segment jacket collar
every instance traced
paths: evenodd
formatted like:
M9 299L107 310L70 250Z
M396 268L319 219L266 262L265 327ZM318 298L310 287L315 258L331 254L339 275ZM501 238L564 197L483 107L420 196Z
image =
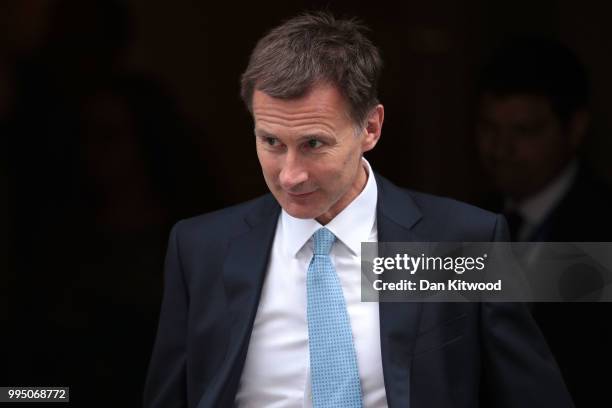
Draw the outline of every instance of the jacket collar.
M382 302L379 305L381 352L386 393L389 407L401 407L410 406L410 375L413 350L420 320L422 303ZM421 241L413 230L422 218L422 214L418 206L408 192L399 188L381 176L377 176L377 182L379 190L377 210L377 225L379 248L379 256L386 256L384 242L400 242Z
M229 341L223 366L200 400L198 407L203 408L215 406L233 406L245 360L254 320L259 302L280 209L272 195L268 194L255 202L244 220L245 224L242 232L230 241L228 250L224 256L223 273L222 277L228 306L225 311L230 327Z

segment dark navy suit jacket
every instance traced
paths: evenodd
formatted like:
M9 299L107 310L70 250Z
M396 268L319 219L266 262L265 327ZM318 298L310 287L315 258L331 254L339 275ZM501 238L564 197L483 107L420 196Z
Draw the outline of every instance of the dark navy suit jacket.
M273 196L267 195L244 204L179 222L172 229L166 261L165 287L158 331L145 388L144 403L147 408L195 407L200 408L233 406L243 368L280 209ZM417 408L434 407L571 407L572 403L556 365L540 332L524 305L517 303L380 303L380 333L385 387L389 406ZM403 190L377 175L378 192L377 223L379 241L471 241L475 242L503 240L506 228L502 217L455 201Z

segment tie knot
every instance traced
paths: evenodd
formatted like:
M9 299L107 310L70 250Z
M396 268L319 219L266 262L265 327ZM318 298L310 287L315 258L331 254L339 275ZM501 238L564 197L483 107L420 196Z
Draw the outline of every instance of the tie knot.
M334 234L325 228L321 228L313 234L314 246L314 255L328 255L334 242L336 238Z

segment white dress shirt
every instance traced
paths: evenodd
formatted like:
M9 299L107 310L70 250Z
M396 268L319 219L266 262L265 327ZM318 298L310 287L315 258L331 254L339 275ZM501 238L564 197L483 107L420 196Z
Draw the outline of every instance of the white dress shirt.
M312 234L323 226L313 219L296 219L283 210L279 218L267 271L236 399L237 407L265 407L269 408L312 407L309 348L308 341L306 278L308 267L313 254ZM365 188L347 207L325 226L338 238L329 253L341 283L351 324L361 383L364 407L373 408L387 407L381 356L379 321L379 306L377 302L361 302L361 241L377 241L376 217L377 185L369 163L363 159L368 176Z
M516 212L522 217L523 221L517 233L517 241L525 241L538 229L545 220L547 216L551 213L564 197L570 188L575 178L578 171L578 164L575 160L569 163L564 170L540 191L532 196L524 200L519 204L513 202L509 200L505 203L506 211L511 210Z

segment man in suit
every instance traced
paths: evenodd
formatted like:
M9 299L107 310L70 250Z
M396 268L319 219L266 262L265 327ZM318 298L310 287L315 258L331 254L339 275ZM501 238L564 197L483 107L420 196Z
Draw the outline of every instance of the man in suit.
M612 193L608 185L592 171L579 155L586 135L589 122L588 102L589 88L586 70L571 50L558 42L541 38L520 37L509 39L497 48L483 70L480 82L479 99L478 147L483 166L500 196L502 203L492 202L488 206L495 210L505 210L515 241L609 241L612 219L608 214L612 201Z
M493 182L497 195L487 206L490 210L506 212L513 241L583 242L612 240L612 192L607 184L592 171L579 155L589 123L588 101L589 89L586 70L572 51L558 42L542 38L520 37L509 39L498 47L484 68L480 84L480 102L478 134L479 150L485 170ZM607 388L607 378L593 374L608 370L612 364L612 326L609 322L612 311L608 303L539 303L533 305L533 314L540 326L556 358L577 406L592 407L612 404Z
M364 36L362 27L353 20L338 20L326 13L297 16L274 29L257 43L242 79L242 96L254 119L257 153L270 194L243 204L179 222L172 230L166 261L165 289L158 333L145 389L145 407L456 407L505 406L510 407L573 406L561 378L536 325L522 304L484 303L392 303L360 302L360 241L501 241L507 231L502 217L461 203L400 189L374 172L362 155L376 146L381 134L384 111L375 94L381 63L377 48Z

